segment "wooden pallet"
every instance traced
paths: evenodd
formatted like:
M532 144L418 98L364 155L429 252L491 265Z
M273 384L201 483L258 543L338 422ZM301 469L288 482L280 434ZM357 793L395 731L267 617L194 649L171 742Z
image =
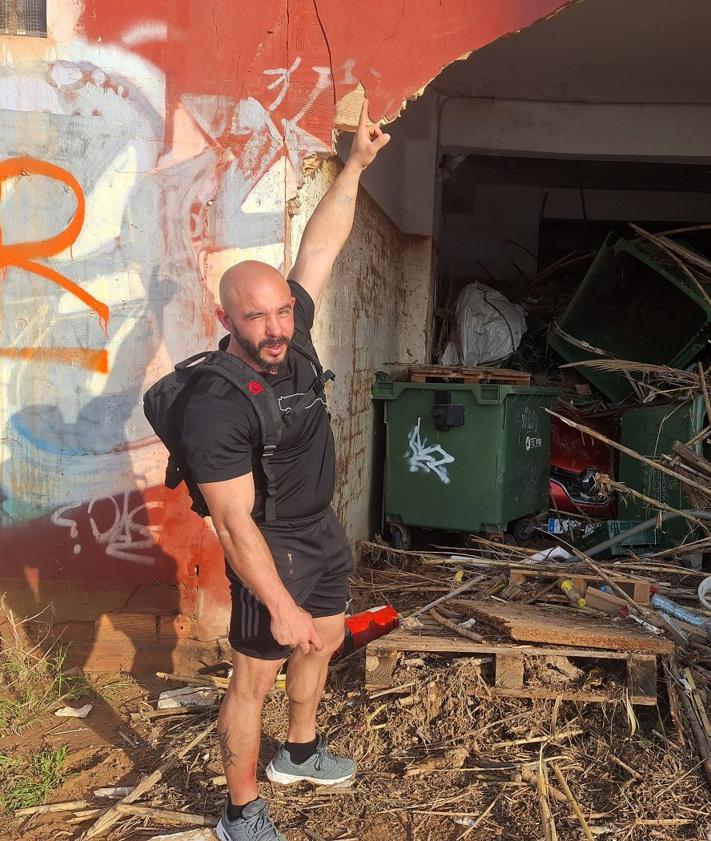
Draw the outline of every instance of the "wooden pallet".
M457 609L493 628L498 629L508 640L543 645L560 645L599 650L611 650L666 655L674 654L675 646L673 641L660 635L647 632L633 623L611 621L584 613L577 609L566 608L562 610L553 606L536 606L503 602L495 599L487 600L455 600Z
M485 687L471 686L470 694L503 697L569 700L583 702L606 703L621 699L622 691L614 692L608 689L597 691L560 688L525 684L525 657L563 656L572 660L589 659L626 662L626 685L631 703L638 705L656 705L657 659L655 654L559 646L521 645L516 643L474 642L459 635L447 632L429 618L424 617L422 632L414 633L401 628L369 644L366 649L365 686L367 691L388 688L393 685L393 672L401 654L415 652L471 656L493 661L494 686Z
M531 377L530 373L504 369L479 367L473 368L432 365L409 366L409 377L411 382L447 382L459 384L475 384L486 383L525 386L530 385Z
M563 577L572 580L578 590L583 594L588 585L598 588L607 582L594 574L567 574L555 571L530 569L526 570L514 569L509 572L509 584L521 584L538 579L554 580ZM650 582L613 574L608 576L637 603L643 605L648 605L650 597Z

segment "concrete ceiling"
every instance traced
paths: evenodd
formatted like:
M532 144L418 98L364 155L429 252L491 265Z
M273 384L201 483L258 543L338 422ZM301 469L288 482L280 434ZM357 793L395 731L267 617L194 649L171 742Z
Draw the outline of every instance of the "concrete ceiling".
M711 2L707 0L583 0L551 18L544 20L513 36L504 38L449 66L431 85L443 95L451 95L592 102L711 103Z
M472 155L466 157L455 169L452 177L445 180L442 189L442 204L444 212L466 214L474 212L476 205L476 188L482 185L527 185L580 190L649 191L684 193L711 193L711 167L700 165L666 164L661 166L657 163L535 158Z

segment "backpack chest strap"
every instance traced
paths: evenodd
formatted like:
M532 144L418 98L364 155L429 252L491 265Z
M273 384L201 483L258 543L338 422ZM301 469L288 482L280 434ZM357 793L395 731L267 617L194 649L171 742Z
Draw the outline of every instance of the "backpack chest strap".
M223 351L214 352L207 357L201 369L222 377L234 385L248 398L256 413L259 421L262 444L261 465L265 480L265 521L271 522L276 520L276 505L277 487L272 461L285 427L290 426L296 418L323 395L325 384L336 377L331 370L325 371L314 363L310 354L302 349L299 342L295 347L314 365L316 376L310 387L286 413L282 413L271 388L264 378L236 357Z
M282 416L282 420L285 426L290 426L294 420L315 402L320 399L324 392L324 388L327 382L335 379L335 374L330 370L319 372L309 388L289 410Z
M269 385L260 375L237 358L222 352L212 354L205 366L210 372L227 380L246 396L254 409L258 419L262 444L261 465L265 480L265 521L276 521L276 480L272 464L272 459L280 441L284 426L278 404Z

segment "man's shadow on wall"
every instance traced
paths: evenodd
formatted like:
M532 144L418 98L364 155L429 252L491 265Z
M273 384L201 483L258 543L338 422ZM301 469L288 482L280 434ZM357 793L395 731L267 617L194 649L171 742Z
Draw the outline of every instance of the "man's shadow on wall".
M127 364L135 364L136 342L141 339L146 365L156 354L162 331L162 317L154 321L153 344L145 345L145 324L138 322L125 337L116 354L103 392L85 403L74 422L66 422L60 405L34 403L11 415L10 426L18 457L0 466L3 546L0 591L5 591L5 605L15 619L36 616L34 640L45 657L54 658L60 650L66 650L65 669L122 672L154 677L148 684L155 687L155 671L173 672L175 647L182 636L180 618L194 613L196 581L189 582L189 558L183 557L170 530L185 531L185 519L194 517L184 496L166 491L161 484L149 489L136 467L157 451L154 439L131 443L130 421L142 399L140 385L115 394L113 377L119 377ZM61 490L53 495L51 484L64 482L66 469L86 487L108 487L112 476L122 491L102 490L99 495L62 506L49 513L32 516L32 500L22 499L22 475L27 476L36 490L40 481L50 486L47 497L63 498ZM104 744L132 749L120 739L119 730L128 735L138 752L149 746L100 692L90 699L96 706L83 722ZM152 315L167 302L164 297Z

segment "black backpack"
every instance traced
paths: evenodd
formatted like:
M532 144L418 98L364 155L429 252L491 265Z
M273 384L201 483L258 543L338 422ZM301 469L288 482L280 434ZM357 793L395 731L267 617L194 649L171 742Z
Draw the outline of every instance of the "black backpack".
M175 370L159 380L146 391L143 401L144 413L150 425L169 451L165 480L166 487L173 489L185 481L192 500L192 510L204 517L209 515L208 507L196 483L191 477L183 456L181 442L184 410L199 377L209 375L222 377L247 397L258 418L262 444L261 465L265 480L265 521L276 520L276 483L270 461L279 443L284 427L290 425L305 408L322 395L326 382L335 378L332 371L323 371L308 334L296 328L290 347L305 357L314 369L315 379L307 391L287 413L282 413L270 386L262 376L233 354L226 352L230 337L225 335L219 344L220 350L198 353L176 364Z

